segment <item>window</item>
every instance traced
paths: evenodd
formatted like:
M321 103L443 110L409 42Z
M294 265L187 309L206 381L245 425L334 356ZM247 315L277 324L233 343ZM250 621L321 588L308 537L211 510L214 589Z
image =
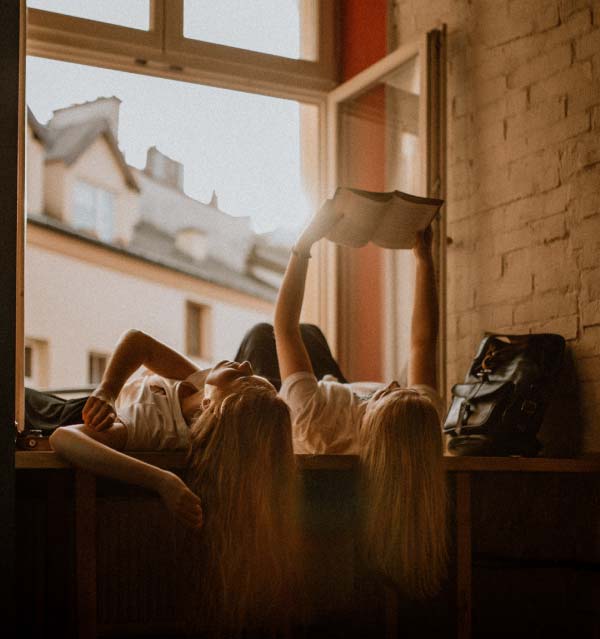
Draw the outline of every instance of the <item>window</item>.
M99 384L105 371L109 355L90 352L88 356L88 384Z
M193 357L204 359L211 359L211 310L209 306L187 302L186 307L186 350L187 354Z
M441 32L433 31L417 41L404 45L334 90L329 97L329 139L332 165L330 191L338 184L350 184L356 187L376 191L398 190L420 195L444 198L443 142L444 138L443 91L441 68ZM338 254L338 274L337 317L348 318L338 326L338 356L343 368L350 377L361 379L395 379L406 383L414 286L413 258L408 251L384 251L372 245L356 250L341 249ZM435 240L434 253L440 290L439 388L445 388L444 327L444 276L445 214L433 226ZM363 295L368 295L373 305L356 305L354 299ZM371 327L366 336L363 326Z
M113 223L115 206L113 194L101 188L95 187L83 181L78 181L74 183L73 192L71 223L75 228L92 232L100 239L109 243L113 238Z
M146 67L157 75L228 88L244 89L251 92L319 101L318 92L329 90L337 84L338 68L335 39L337 2L310 0L225 0L217 2L210 0L163 0L149 3L141 1L111 2L68 0L34 0L29 2L27 38L29 53L100 66L137 70Z
M33 350L30 344L25 346L24 361L24 374L26 378L31 379L33 374Z
M23 369L24 370L25 384L30 387L39 389L47 386L49 373L48 368L48 342L40 339L26 338L25 341Z

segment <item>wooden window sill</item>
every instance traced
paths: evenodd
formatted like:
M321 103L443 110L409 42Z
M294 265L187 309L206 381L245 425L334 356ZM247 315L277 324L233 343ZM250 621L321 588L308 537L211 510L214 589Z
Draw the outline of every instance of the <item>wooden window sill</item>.
M600 473L600 455L596 454L577 458L556 458L490 457L466 457L444 456L445 465L448 472L544 472L567 473ZM358 466L358 457L351 455L296 455L299 466L302 470L352 470ZM15 468L20 469L58 469L72 467L69 463L63 460L54 451L15 451ZM140 452L130 453L133 457L160 467L174 469L183 468L185 464L185 452Z

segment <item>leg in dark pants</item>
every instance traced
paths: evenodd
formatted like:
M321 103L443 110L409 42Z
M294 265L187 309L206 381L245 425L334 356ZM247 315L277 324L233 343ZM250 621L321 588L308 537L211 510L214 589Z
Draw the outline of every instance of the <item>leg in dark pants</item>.
M256 374L266 377L278 390L281 385L280 373L277 358L273 326L267 323L261 323L254 326L245 336L235 357L235 361L240 362L247 360L252 364ZM317 326L310 324L301 324L300 329L302 338L306 347L315 375L319 380L327 374L335 376L341 383L348 383L332 355L325 337Z
M88 397L67 400L51 394L38 391L25 387L25 428L30 429L40 429L44 431L52 431L58 426L83 423L82 411Z

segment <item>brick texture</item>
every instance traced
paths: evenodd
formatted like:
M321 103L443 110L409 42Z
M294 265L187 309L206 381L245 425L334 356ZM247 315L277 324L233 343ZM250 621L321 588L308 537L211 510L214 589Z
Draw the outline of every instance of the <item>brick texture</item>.
M405 43L443 22L448 27L447 145L448 186L447 193L448 235L453 239L448 248L447 289L448 385L461 381L484 331L529 332L553 331L566 337L572 356L583 424L583 452L600 452L600 5L594 0L394 0L397 43Z

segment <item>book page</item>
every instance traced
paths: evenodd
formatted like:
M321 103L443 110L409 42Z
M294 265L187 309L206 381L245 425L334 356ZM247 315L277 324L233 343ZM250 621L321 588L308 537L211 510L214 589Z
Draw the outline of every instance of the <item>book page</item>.
M334 211L343 215L326 236L330 241L350 247L359 247L365 245L372 237L381 222L381 215L388 202L394 199L394 193L377 193L346 188L338 188L333 198Z
M415 245L417 232L425 229L431 222L439 210L442 204L442 200L428 200L434 203L424 203L425 197L420 201L409 201L401 197L397 197L386 205L385 209L382 213L381 221L375 230L371 239L374 243L384 248L395 249L410 249Z

